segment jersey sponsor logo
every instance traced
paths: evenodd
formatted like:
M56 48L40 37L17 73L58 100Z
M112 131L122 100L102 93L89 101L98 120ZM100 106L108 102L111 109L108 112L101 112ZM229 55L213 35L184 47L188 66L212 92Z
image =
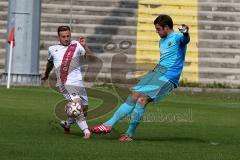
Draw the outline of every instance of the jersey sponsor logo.
M168 43L168 46L171 46L172 42L170 40Z

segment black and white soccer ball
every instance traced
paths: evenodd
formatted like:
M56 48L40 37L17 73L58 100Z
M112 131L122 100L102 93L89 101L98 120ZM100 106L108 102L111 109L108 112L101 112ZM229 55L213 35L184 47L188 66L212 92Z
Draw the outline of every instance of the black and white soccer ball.
M70 102L65 106L65 110L66 112L68 117L78 117L81 113L81 109L82 107L80 103L76 102Z

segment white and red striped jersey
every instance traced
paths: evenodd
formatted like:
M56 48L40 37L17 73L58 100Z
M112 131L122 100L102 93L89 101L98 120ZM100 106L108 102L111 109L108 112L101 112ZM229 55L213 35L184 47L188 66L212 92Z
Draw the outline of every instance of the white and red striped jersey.
M82 81L82 77L81 68L79 62L79 57L85 55L85 50L78 41L71 41L70 45L68 46L64 46L60 44L56 45L50 46L48 50L48 61L53 61L54 66L57 77L57 83L56 85L58 86L62 84L75 85L73 84L79 85L79 82Z

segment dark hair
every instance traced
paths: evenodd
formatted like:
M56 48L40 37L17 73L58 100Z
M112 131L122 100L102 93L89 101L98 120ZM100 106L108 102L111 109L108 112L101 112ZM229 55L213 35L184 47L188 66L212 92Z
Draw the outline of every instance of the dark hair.
M163 14L159 15L154 21L155 26L157 24L158 24L163 27L167 26L166 25L171 29L173 29L173 22L171 17L167 15Z
M71 31L69 26L59 26L57 30L58 34L58 36L60 32L65 31Z

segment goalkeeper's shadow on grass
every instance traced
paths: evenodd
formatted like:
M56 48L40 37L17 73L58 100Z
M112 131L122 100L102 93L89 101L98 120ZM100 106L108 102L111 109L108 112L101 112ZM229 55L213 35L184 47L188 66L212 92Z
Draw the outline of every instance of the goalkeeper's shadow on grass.
M145 141L152 142L174 142L179 143L177 142L194 143L208 143L210 142L199 138L187 137L170 137L172 138L166 137L151 137L145 138L141 137L137 137L133 139L135 140L133 141L137 142L141 142ZM110 141L115 140L117 141L119 137L122 134L117 130L116 129L111 132L113 133L105 134L92 134L91 139L98 140L96 139L107 141L112 140ZM73 136L82 137L84 133L74 132L70 134Z
M199 138L187 137L147 137L149 138L143 137L136 137L135 140L138 141L152 141L167 142L188 142L203 143L210 143L207 141Z

